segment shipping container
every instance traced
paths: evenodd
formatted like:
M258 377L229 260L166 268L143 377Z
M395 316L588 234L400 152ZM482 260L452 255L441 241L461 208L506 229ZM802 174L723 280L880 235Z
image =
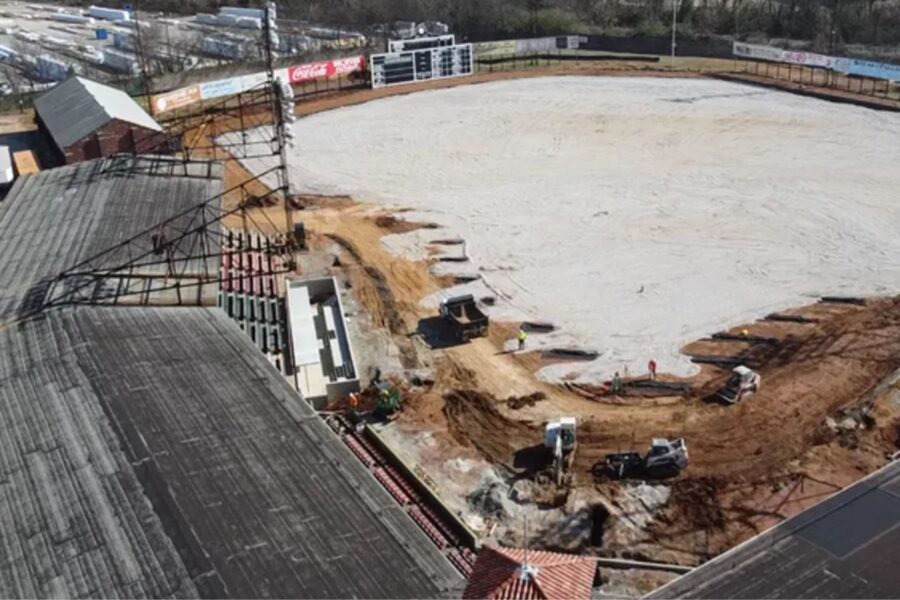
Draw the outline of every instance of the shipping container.
M100 28L95 30L96 39L100 40L104 40L108 39L108 30L103 28Z

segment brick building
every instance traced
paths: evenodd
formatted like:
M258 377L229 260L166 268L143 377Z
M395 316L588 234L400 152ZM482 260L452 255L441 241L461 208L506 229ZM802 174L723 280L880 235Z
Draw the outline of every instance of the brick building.
M71 77L37 98L34 104L38 126L51 140L57 158L61 163L70 164L121 153L139 154L161 151L167 139L162 127L123 91L79 77Z

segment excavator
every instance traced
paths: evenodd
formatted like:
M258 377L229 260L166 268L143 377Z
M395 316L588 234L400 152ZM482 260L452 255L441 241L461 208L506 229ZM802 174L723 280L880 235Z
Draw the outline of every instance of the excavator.
M544 446L547 450L551 460L553 476L553 480L558 488L568 487L571 483L571 467L577 445L576 434L576 419L572 417L563 417L558 420L546 423L544 437Z

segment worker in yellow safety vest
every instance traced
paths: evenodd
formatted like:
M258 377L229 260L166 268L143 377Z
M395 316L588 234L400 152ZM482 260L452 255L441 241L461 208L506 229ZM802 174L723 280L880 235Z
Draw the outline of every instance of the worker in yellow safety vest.
M520 327L517 333L516 338L518 342L518 351L524 350L525 346L525 342L527 338L527 334L524 329Z

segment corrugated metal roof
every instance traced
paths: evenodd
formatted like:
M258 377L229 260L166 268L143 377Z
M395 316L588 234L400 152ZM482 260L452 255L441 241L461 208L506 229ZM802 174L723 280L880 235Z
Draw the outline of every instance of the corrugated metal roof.
M161 175L168 169L144 158L129 158L83 163L22 178L0 212L0 366L0 597L381 597L385 598L436 597L461 588L461 576L380 484L256 348L252 341L218 309L194 307L112 306L55 307L11 325L10 321L38 279L52 274L191 203L200 202L221 186L210 164L188 164L189 176Z
M43 121L58 147L65 148L89 135L115 118L149 130L162 131L162 127L129 96L121 90L79 77L71 77L49 90L36 99L34 103L36 111Z
M650 594L652 598L896 598L900 589L900 570L897 565L900 548L900 461L895 461L879 471L694 570Z
M596 560L590 557L543 551L528 550L527 563L536 569L534 573L522 576L522 566L526 558L525 549L520 549L485 546L479 553L463 595L465 599L519 600L545 599L564 600L587 599L591 597L593 583L596 573Z
M91 379L92 374L84 370L81 334L74 330L72 316L56 314L23 326L0 328L0 532L0 598L90 597L196 597L198 593L173 544L153 508L130 461L121 448L114 423L109 420Z
M173 158L120 156L114 158L90 161L44 171L18 179L0 209L1 254L0 273L0 319L12 317L24 311L23 303L51 278L68 268L174 215L217 195L223 190L221 164L208 162L184 162ZM110 265L127 260L129 249L123 248L109 256ZM188 262L191 270L201 270L202 260ZM216 262L210 266L213 271L219 266Z

